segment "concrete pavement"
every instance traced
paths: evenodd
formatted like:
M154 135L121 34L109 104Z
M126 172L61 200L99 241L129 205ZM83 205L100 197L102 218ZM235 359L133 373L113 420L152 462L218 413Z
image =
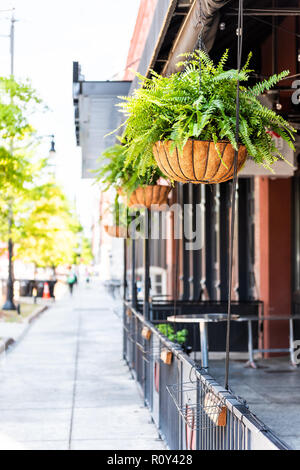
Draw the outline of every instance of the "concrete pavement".
M77 287L72 298L68 295L58 302L34 322L23 339L0 360L0 449L51 449L55 450L80 449L106 449L110 450L135 449L144 449L157 450L165 448L151 420L150 415L142 400L122 358L122 336L121 321L112 310L113 302L97 283L90 286Z

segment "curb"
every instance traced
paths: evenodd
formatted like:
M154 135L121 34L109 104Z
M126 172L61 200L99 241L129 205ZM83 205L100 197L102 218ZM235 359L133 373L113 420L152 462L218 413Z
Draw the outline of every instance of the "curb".
M15 343L14 339L12 338L5 338L0 340L0 354L6 351L9 347L10 346Z
M37 311L33 313L28 317L26 319L24 323L28 323L28 324L32 323L35 319L39 317L41 314L42 313L48 309L48 306L46 305L42 306L37 310Z
M1 354L6 351L9 347L17 343L23 336L26 332L28 328L34 320L36 320L42 313L48 309L48 305L44 305L35 312L25 319L24 324L24 328L22 333L16 342L13 338L4 338L0 339L0 354Z

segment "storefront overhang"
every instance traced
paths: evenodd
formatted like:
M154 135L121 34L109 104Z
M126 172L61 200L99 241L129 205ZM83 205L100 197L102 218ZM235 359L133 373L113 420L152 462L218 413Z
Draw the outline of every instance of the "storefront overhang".
M151 27L139 65L138 72L144 75L148 75L151 69L159 73L168 74L175 71L178 60L178 55L184 52L188 52L194 49L202 26L199 21L200 13L199 0L158 0ZM219 10L231 0L202 0L203 30L207 49L210 50L213 44L219 22ZM139 85L137 77L132 83L131 92Z
M166 75L178 70L176 66L180 54L194 50L197 45L197 41L202 28L203 39L207 50L214 55L216 53L218 57L226 48L230 48L233 57L237 56L235 52L236 23L235 18L237 14L238 0L201 0L202 18L202 26L200 20L200 0L158 0L151 27L140 62L138 70L142 75L148 75L151 69ZM270 15L275 16L277 24L281 23L286 16L292 15L298 11L297 0L289 0L288 5L281 1L281 7L272 10L272 0L245 0L244 4L247 20L244 41L245 46L249 45L250 49L256 42L262 42L265 37L269 35L272 27ZM135 79L132 84L131 91L138 86L138 79Z
M209 51L212 47L215 39L220 17L219 10L230 1L228 0L203 0L201 4L202 13L202 22L200 22L200 4L198 0L195 0L192 4L186 17L178 32L176 39L173 44L168 57L162 71L163 74L168 75L178 70L176 65L180 54L192 51L195 47L200 33L202 33L206 48Z
M81 147L82 151L82 178L94 178L92 171L98 168L99 164L97 160L106 148L114 144L116 139L115 135L107 135L120 125L121 115L116 105L120 101L119 96L127 95L130 87L131 81L84 81L78 72L79 68L78 64L74 62L73 77L73 99L75 111L75 123L76 139L77 145Z

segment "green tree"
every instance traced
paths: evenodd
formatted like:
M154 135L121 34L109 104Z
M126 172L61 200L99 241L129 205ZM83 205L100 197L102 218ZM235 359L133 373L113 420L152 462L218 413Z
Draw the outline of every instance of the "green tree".
M5 215L7 219L7 225L8 243L9 263L7 289L7 299L3 308L10 310L15 308L13 297L13 242L12 233L13 227L14 199L15 191L21 191L23 186L31 180L30 163L28 159L29 154L29 148L33 138L34 130L29 121L29 117L34 110L37 104L41 101L37 98L35 90L30 86L29 82L22 83L17 81L12 77L8 78L0 77L0 191L2 216Z
M21 83L12 78L0 77L0 178L0 187L2 192L8 192L10 188L20 187L24 181L28 180L29 174L24 170L28 163L28 150L35 134L35 129L29 124L29 118L36 109L36 106L41 103L34 89L30 86L29 82Z
M14 206L14 223L12 233L13 239L15 243L15 256L25 262L29 262L33 263L38 267L51 267L54 269L59 265L73 264L74 253L78 244L78 235L82 229L76 218L72 212L67 199L60 188L53 181L42 185L36 186L20 195L20 198Z

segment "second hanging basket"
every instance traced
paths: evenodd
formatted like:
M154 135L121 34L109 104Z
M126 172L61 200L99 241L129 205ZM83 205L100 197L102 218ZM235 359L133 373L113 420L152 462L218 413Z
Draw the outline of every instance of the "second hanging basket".
M126 227L115 225L110 226L108 225L104 225L104 229L107 234L112 237L117 238L127 238L128 236L128 231Z
M172 188L168 186L158 185L149 185L145 186L141 186L136 189L131 195L129 199L128 206L131 207L145 207L149 209L153 208L160 209L160 205L162 207L167 204L168 200L168 196L171 189ZM155 205L157 207L151 207Z
M173 180L186 183L189 182L194 183L215 184L227 181L233 178L234 168L234 155L235 151L230 142L220 141L215 144L211 141L204 141L189 139L181 152L177 147L173 148L172 141L157 141L153 147L153 151L155 159L161 171L168 177ZM239 145L238 155L237 172L241 169L247 158L247 153L245 145ZM217 152L216 145L220 153Z

